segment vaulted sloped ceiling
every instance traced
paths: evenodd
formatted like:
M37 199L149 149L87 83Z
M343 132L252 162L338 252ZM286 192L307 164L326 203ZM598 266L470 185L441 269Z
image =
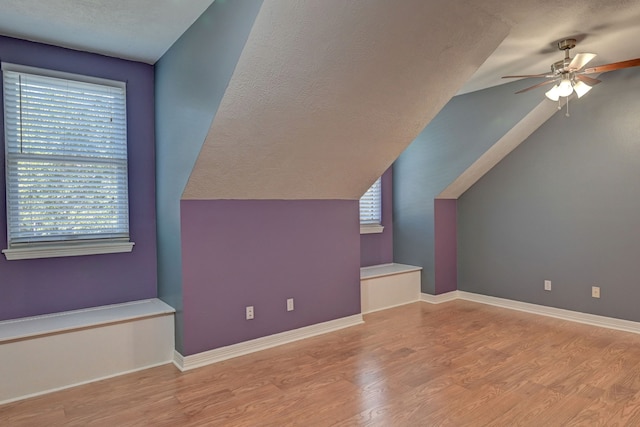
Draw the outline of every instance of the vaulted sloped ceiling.
M266 0L257 18L183 194L183 199L357 199L396 158L496 48L508 33L510 25L498 17L497 10L510 2L494 1L485 6L471 0L442 0L434 1L342 0L306 1Z
M554 44L560 39L573 36L579 40L576 52L597 52L596 65L638 57L640 0L482 0L266 0L215 118L184 194L184 198L284 198L357 198L454 94L470 92L503 83L500 75L540 73L561 57ZM154 63L213 0L116 0L109 2L98 0L0 0L0 34L147 62Z
M198 17L212 4L212 0L47 0L0 0L0 34L8 36L134 60L146 62L150 64L155 63Z
M265 0L183 193L183 199L357 199L417 136L453 95L500 84L500 74L520 74L519 63L530 73L543 72L562 55L553 42L571 36L578 38L581 48L599 53L598 64L636 57L634 40L639 28L634 23L640 9L639 0L613 0L604 5L598 0L488 0L481 2L470 0L323 0Z

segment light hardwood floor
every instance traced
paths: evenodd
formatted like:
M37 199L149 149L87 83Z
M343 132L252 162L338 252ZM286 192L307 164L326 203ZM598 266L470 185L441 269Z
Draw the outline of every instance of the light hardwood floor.
M181 373L171 364L6 405L0 407L0 425L5 426L331 426L516 426L623 425L640 426L640 336L463 301L455 301L438 305L416 303L364 316L366 324Z

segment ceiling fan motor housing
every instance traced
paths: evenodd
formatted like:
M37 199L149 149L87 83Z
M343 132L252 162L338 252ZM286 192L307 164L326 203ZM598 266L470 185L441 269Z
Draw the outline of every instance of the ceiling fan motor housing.
M559 50L565 50L565 58L552 64L551 69L552 73L557 75L568 71L568 67L571 62L571 59L569 55L569 50L576 46L576 39L566 39L558 42L557 45Z
M551 69L552 73L556 74L561 74L566 71L571 61L571 58L566 58L564 59L556 62L551 65Z
M557 43L559 51L560 50L567 50L572 49L576 46L577 40L575 39L564 39L566 40L562 40Z
M640 67L640 58L633 59L587 68L583 67L597 55L593 53L579 53L572 59L569 51L576 46L577 39L569 38L557 42L558 49L564 52L564 59L551 64L551 73L503 76L502 78L545 78L546 80L516 92L521 93L546 85L555 84L553 88L545 94L548 98L556 101L561 97L567 97L574 92L580 97L587 93L594 86L602 81L588 76L588 74L601 73L631 67Z

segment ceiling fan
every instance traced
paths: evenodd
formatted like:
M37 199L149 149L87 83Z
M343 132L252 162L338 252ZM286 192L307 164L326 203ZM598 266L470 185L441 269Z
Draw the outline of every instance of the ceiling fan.
M579 99L590 90L592 86L602 81L587 75L590 74L596 74L631 67L640 66L640 58L634 59L587 68L582 68L597 55L592 53L578 53L571 59L569 50L576 46L576 39L569 38L558 42L558 49L565 52L564 59L556 62L551 65L551 72L547 73L527 75L514 75L504 76L501 78L547 78L547 80L527 88L520 90L516 94L522 93L540 87L556 83L550 90L545 93L548 98L554 101L559 101L561 97L568 98L574 91Z

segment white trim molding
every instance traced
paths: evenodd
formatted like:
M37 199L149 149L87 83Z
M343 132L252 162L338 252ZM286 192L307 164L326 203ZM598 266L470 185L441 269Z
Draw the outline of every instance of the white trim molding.
M437 295L433 295L425 293L421 293L420 298L421 301L433 304L438 304L447 302L459 299L458 291L454 291L446 293Z
M361 225L360 226L360 234L371 234L382 233L384 230L384 226L383 226L379 224L363 224Z
M135 243L127 241L113 241L104 243L85 243L63 244L44 246L39 246L35 245L17 248L12 248L1 250L7 260L17 260L76 256L131 252Z
M584 324L640 334L640 322L626 320L573 311L511 300L478 294L461 291L457 291L460 299L504 308L566 320Z
M170 364L170 359L156 363L137 367L133 369L122 371L99 377L92 378L88 380L80 381L57 387L28 394L22 395L4 400L0 400L0 405L6 404L43 395L60 391L75 387L113 378L153 368Z
M0 390L0 404L23 399L164 364L171 363L174 346L174 309L158 299L146 300L5 321L0 322L0 376L2 383Z
M386 263L388 264L383 264L361 267L360 270L360 277L362 281L368 279L394 275L408 273L422 270L422 267L403 264L395 263Z
M512 300L479 294L472 293L458 290L439 295L421 294L421 301L433 304L437 304L459 299L534 314L605 328L640 334L640 322L626 320L568 310Z
M420 297L421 267L394 263L390 263L365 267L361 267L360 272L361 306L361 312L365 314L419 301Z
M240 356L245 355L281 345L304 339L345 328L361 324L364 322L361 314L351 316L333 320L300 328L223 347L192 355L184 356L175 350L174 355L173 362L176 367L182 371L186 371Z

